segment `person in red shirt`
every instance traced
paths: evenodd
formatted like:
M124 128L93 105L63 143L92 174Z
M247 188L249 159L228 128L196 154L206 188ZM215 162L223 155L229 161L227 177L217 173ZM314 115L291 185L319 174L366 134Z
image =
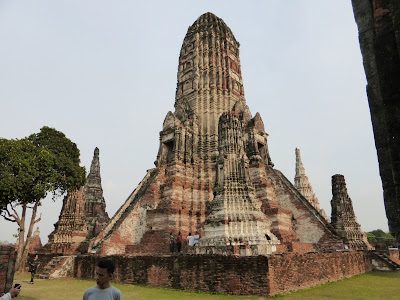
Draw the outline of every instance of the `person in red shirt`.
M179 232L177 237L176 238L175 245L176 243L177 248L177 252L180 252L181 250L182 239L181 232Z

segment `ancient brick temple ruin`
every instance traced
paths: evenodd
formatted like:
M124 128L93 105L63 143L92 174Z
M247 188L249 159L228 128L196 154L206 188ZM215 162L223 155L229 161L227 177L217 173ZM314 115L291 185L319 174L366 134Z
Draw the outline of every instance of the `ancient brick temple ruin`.
M400 0L352 0L354 15L358 26L359 34L359 39L367 82L367 91L376 147L378 156L380 173L384 192L385 207L390 231L396 238L398 244L400 245Z
M343 237L345 241L351 248L364 249L372 249L372 246L368 243L367 238L356 218L351 199L348 194L345 179L343 175L337 174L332 176L332 191L333 197L331 201L331 224L339 234Z
M103 230L90 244L90 249L103 254L160 254L169 252L168 234L181 232L185 238L188 233L198 231L201 237L196 253L249 255L343 249L343 241L324 217L318 207L308 201L279 170L275 169L268 151L267 135L260 114L252 115L245 101L239 54L239 45L230 29L222 20L211 13L206 13L198 18L188 30L180 52L174 112L167 112L160 135L160 145L154 168L150 170Z
M239 54L239 44L226 24L212 13L206 13L198 18L188 30L184 39L179 59L178 78L175 101L175 112L167 112L160 135L160 145L154 168L150 170L113 217L108 219L101 187L100 168L97 147L86 186L64 199L63 209L47 246L54 252L40 257L42 261L47 260L48 274L43 278L69 276L94 279L96 262L105 254L117 264L113 279L119 282L183 289L193 289L215 293L246 294L269 296L279 293L305 288L367 272L375 268L386 270L400 269L397 250L388 250L388 256L366 250L369 246L355 217L352 204L342 175L333 175L332 224L326 220L306 174L297 148L295 186L278 170L274 168L268 149L267 135L260 114L252 115L245 101ZM184 255L169 255L169 234L181 232L183 237L196 231L200 233L200 242ZM80 255L59 256L54 251L67 253L84 252L89 244L88 253Z
M294 185L299 191L321 214L328 222L329 220L324 210L320 208L320 204L318 199L314 192L311 184L305 172L305 169L302 162L300 151L301 150L297 148L295 149L296 159L295 176L294 181Z
M87 252L89 241L98 234L109 220L103 195L100 172L99 149L95 147L94 156L91 164L90 171L87 177L87 183L79 190L72 192L65 196L58 222L54 225L55 229L49 236L49 241L44 248L54 253L71 254L75 252Z

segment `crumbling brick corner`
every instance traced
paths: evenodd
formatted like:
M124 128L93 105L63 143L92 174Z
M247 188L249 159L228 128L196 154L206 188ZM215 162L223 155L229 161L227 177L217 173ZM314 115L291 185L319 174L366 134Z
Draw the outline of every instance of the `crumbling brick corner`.
M7 245L0 245L0 296L1 296L6 292L8 292L10 288L11 289L14 277L15 268L15 248L11 246Z

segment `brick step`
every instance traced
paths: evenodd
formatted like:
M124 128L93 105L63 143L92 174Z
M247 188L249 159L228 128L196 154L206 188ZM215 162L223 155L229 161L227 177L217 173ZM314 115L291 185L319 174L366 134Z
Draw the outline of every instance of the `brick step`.
M49 279L51 273L54 269L64 257L62 256L59 256L55 257L51 260L49 262L42 270L37 276L41 279Z
M380 258L380 259L384 261L396 271L400 271L400 265L390 259L390 256L385 253L375 251L371 252L376 256Z

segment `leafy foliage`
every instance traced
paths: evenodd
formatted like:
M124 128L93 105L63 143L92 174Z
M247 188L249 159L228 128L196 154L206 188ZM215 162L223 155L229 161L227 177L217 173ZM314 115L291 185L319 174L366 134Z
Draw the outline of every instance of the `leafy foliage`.
M42 199L49 193L53 192L53 198L66 192L75 190L84 185L86 178L85 168L80 166L80 154L77 146L62 133L52 128L44 126L39 132L21 140L14 140L0 139L0 213L6 220L18 223L18 249L16 261L16 269L18 273L23 271L28 252L34 224L40 221L41 217L35 218ZM32 216L28 227L25 226L27 208L32 209ZM23 210L20 216L17 210L17 206Z
M391 241L395 239L394 238L389 232L384 232L383 230L379 229L368 232L367 233L368 241L373 242Z
M65 135L65 134L54 129L46 126L40 129L42 130L37 134L32 134L29 138L35 146L43 151L49 151L55 158L52 162L51 170L52 172L52 191L56 191L58 190L62 193L75 190L85 184L86 176L85 168L79 166L80 162L80 152L75 143L71 142Z
M367 234L367 238L369 242L377 242L376 236L372 233L370 232L365 233Z
M48 192L53 192L54 195L77 189L85 183L85 168L80 166L79 151L76 145L67 138L63 133L48 127L43 127L39 133L30 135L28 138L12 140L0 139L0 210L6 209L7 205L12 203L16 205L23 203L32 203L44 198Z

